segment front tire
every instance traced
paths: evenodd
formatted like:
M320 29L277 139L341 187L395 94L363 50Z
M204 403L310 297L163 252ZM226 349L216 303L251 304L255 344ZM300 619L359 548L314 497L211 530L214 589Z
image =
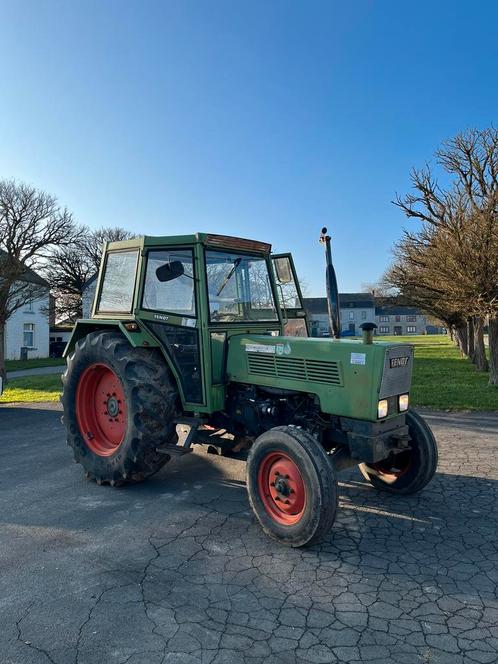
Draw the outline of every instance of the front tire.
M115 331L107 332L100 331L91 333L77 342L74 352L69 356L67 369L62 378L63 384L62 400L68 445L73 449L75 460L83 466L88 477L100 483L115 485L140 481L155 473L170 459L168 455L157 453L156 448L161 445L173 444L177 442L175 419L178 394L168 369L157 350L132 347L122 334Z
M375 488L397 494L413 494L424 488L431 480L437 470L438 456L437 443L430 428L422 417L414 411L409 411L406 416L406 422L409 428L410 442L410 449L389 457L375 464L360 464L359 468L363 475Z
M247 486L250 504L262 528L270 537L292 547L299 547L317 542L330 530L335 518L337 506L337 484L333 466L324 449L310 434L295 426L280 426L267 431L257 438L249 453L247 463Z

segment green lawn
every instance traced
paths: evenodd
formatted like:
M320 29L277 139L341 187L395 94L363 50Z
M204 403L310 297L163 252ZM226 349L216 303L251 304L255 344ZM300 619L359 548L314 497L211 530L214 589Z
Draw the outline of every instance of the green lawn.
M415 345L415 357L411 396L412 405L445 410L498 410L498 388L487 386L488 374L477 372L474 366L469 360L462 358L460 353L447 335L426 335L422 336L409 336L377 337L376 340L411 343Z
M61 391L61 379L60 375L55 375L32 376L16 378L8 381L3 394L0 398L0 403L27 402L35 402L58 401Z
M487 387L488 376L476 371L471 362L463 358L448 336L426 335L424 336L390 337L382 337L382 341L408 342L415 345L415 361L411 397L412 405L445 410L498 410L498 388ZM0 399L0 403L23 402L58 401L61 389L60 375L48 375L19 378L10 380L6 386L4 394ZM53 364L61 362L52 359Z
M64 365L66 361L62 358L42 358L38 359L18 360L6 360L6 371L13 371L29 369L33 368L53 366Z

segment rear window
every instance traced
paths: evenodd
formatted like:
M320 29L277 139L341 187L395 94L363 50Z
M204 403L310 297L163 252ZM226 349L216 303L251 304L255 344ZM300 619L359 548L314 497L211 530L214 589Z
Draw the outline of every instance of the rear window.
M130 313L132 309L134 291L136 268L138 256L138 250L131 251L111 252L107 256L103 280L100 295L98 307L98 312L107 312Z

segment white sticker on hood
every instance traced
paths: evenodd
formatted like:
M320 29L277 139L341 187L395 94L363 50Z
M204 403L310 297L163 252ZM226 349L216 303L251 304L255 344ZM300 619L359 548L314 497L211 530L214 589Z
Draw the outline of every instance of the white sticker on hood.
M366 363L366 354L364 353L358 353L352 352L351 355L351 364L360 365L365 365Z
M257 344L246 344L245 347L246 352L264 353L271 354L275 354L275 345Z

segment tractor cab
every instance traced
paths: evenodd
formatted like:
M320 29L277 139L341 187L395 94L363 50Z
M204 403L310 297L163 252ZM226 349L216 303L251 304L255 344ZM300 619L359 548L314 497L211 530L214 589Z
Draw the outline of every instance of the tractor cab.
M291 254L272 255L270 244L234 237L198 233L188 236L158 238L144 237L122 242L109 243L105 246L92 313L92 325L99 321L119 320L135 343L158 344L166 351L165 358L178 380L183 404L187 410L218 410L224 406L226 379L226 362L229 339L235 335L248 334L308 336L308 325L300 288ZM78 321L76 336L86 331L91 321ZM127 322L131 315L136 323Z

